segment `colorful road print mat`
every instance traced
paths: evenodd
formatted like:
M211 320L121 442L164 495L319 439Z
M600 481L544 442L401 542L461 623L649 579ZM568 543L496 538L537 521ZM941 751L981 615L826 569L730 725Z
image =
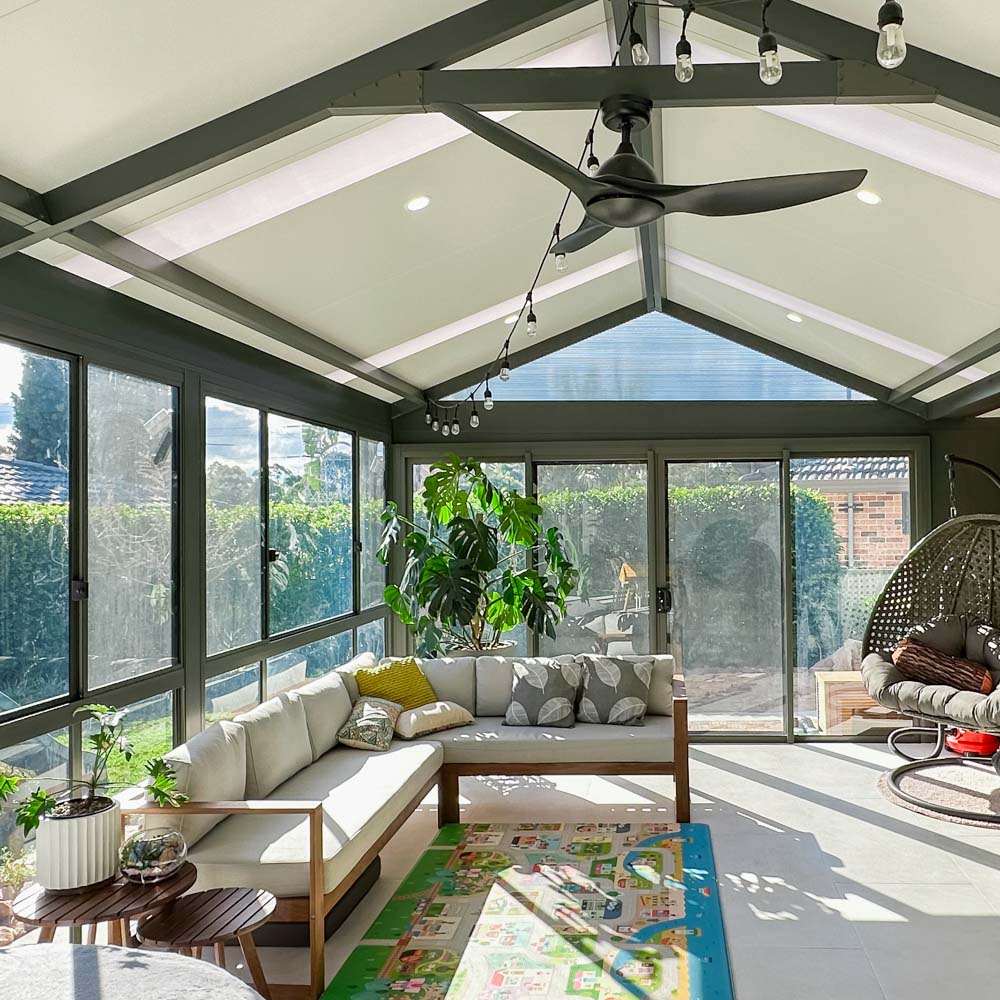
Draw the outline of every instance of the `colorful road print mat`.
M454 824L441 829L327 989L323 1000L612 1000L733 1000L709 830L703 824L521 824Z

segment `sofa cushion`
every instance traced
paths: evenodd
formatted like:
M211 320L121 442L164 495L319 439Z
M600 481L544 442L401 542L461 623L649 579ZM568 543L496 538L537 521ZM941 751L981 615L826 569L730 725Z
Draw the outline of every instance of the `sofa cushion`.
M499 718L478 718L473 725L436 734L433 739L444 747L444 763L484 765L506 763L549 763L638 762L665 763L673 760L673 719L668 717L646 717L645 726L633 728L579 723L573 729L541 727L506 727Z
M359 669L366 669L376 665L378 660L374 653L367 651L358 655L347 663L336 668L337 673L343 677L352 702L356 702L359 696L359 692L355 675Z
M266 797L280 784L312 762L312 751L303 702L284 693L245 713L234 717L233 722L242 726L246 733L246 798L261 799Z
M546 661L573 662L575 658L571 655L563 655L552 658L507 657L490 655L476 657L475 675L476 709L474 714L478 717L504 716L510 703L513 686L513 663L537 659Z
M580 721L596 724L625 725L642 725L647 708L653 665L647 661L631 661L619 658L585 654L582 658L582 683L577 714Z
M401 711L395 727L396 734L402 739L410 740L425 737L442 731L467 725L473 723L473 717L468 710L454 702L438 701L414 709Z
M219 721L163 756L175 770L177 790L193 801L238 801L244 799L246 792L247 755L245 729L229 721ZM225 819L225 815L193 815L172 817L164 816L148 817L144 825L175 829L181 833L189 847L195 844L210 831Z
M402 707L397 703L383 699L363 696L355 704L348 720L338 733L338 742L347 746L362 750L383 752L388 750L393 738L395 725Z
M614 658L634 662L649 663L652 668L647 709L647 715L671 715L673 707L673 689L674 657L669 654L619 654ZM578 654L576 658L581 663L584 657L591 654Z
M511 700L505 714L504 724L508 726L536 726L541 725L564 728L572 727L575 723L574 708L578 693L582 668L577 662L559 662L546 658L523 658L515 661L512 667L513 682Z
M368 668L360 669L355 673L360 698L377 698L398 704L404 709L413 709L437 700L437 695L417 661L412 656Z
M343 676L334 670L290 692L290 698L303 702L313 761L317 759L332 748L337 743L337 733L351 715L352 701Z
M476 707L476 694L475 657L443 657L425 659L415 658L435 691L438 701L454 702L474 714ZM401 658L393 657L384 657L382 663L393 662Z
M396 743L383 755L338 746L275 789L274 799L323 801L324 808L323 856L325 892L335 889L394 822L404 808L441 767L442 750L436 742ZM229 817L198 844L188 857L198 866L197 889L237 886L260 887L280 897L305 896L308 892L308 817L258 815Z

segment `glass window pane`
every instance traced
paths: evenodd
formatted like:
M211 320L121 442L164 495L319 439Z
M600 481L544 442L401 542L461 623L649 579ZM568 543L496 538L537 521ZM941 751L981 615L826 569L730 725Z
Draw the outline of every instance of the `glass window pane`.
M384 442L361 438L359 440L359 473L360 531L362 548L360 566L361 583L360 608L366 609L383 603L383 593L386 583L386 567L376 558L381 532L381 515L386 502L385 491L386 459Z
M88 673L90 689L169 666L175 662L174 538L176 513L175 436L175 388L128 374L92 366L88 370L88 580Z
M538 465L537 486L544 527L557 526L564 535L569 557L581 574L577 590L568 600L568 615L557 627L557 640L540 637L540 651L545 654L596 652L612 655L649 652L648 556L647 551L647 470L644 464Z
M668 462L668 575L673 608L670 618L670 648L687 680L692 729L728 732L784 732L783 616L780 463L776 461Z
M109 762L107 776L112 791L117 791L119 786L129 786L137 784L146 777L145 764L151 758L165 754L175 745L173 729L173 693L167 692L128 706L115 706L129 708L125 722L124 735L131 741L134 755L130 761L125 761L121 754L114 754ZM83 724L83 774L89 772L93 754L89 749L88 738L99 729L95 720L89 719Z
M910 549L910 467L906 456L863 456L859 457L793 458L790 465L794 522L795 612L795 720L797 733L875 737L901 725L903 719L878 707L865 691L860 676L862 638L875 601L894 569Z
M514 489L523 496L525 489L525 467L523 463L511 462L483 462L482 467L495 486L504 489ZM431 464L415 464L412 471L413 487L412 504L415 524L426 526L427 519L422 506L421 495L424 482L431 470ZM509 651L511 655L526 655L528 651L526 626L522 624L503 634L502 639L515 644ZM525 556L523 551L518 551L513 562L519 569L525 566Z
M269 545L277 557L269 563L270 630L273 635L344 614L353 610L352 435L328 428L272 414L268 416L270 519Z
M255 409L207 397L205 437L207 651L209 655L252 643L261 639L262 593L263 514L260 487L260 412Z
M386 624L384 618L367 623L357 630L357 653L372 652L378 660L385 656Z
M252 664L210 678L205 682L204 717L206 725L224 719L229 719L258 705L260 701L260 664Z
M69 473L69 362L0 343L0 713L67 693L69 676Z
M69 731L65 728L50 733L27 739L20 743L0 748L0 774L9 773L48 779L70 779ZM0 857L6 862L3 866L4 877L0 881L1 896L7 900L13 899L26 882L32 881L34 873L34 833L26 838L15 821L16 803L12 800L0 804ZM57 794L62 790L58 780L41 782L25 781L15 799L20 800L24 794L40 787ZM33 929L14 921L12 927L16 938Z
M281 692L295 688L313 678L324 675L336 667L349 661L352 657L353 633L349 630L267 659L267 685L266 696L270 698Z

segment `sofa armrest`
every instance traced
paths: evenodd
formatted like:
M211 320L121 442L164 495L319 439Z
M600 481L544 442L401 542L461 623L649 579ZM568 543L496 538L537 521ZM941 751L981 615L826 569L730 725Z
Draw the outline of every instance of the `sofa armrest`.
M159 806L145 802L133 806L122 802L121 809L123 815L154 815L159 814L174 815L214 814L237 815L256 814L285 815L322 813L322 802L315 800L259 800L227 801L218 800L214 801L189 801L177 806Z
M672 695L675 705L679 700L687 701L687 693L685 676L681 673L674 673L672 680Z

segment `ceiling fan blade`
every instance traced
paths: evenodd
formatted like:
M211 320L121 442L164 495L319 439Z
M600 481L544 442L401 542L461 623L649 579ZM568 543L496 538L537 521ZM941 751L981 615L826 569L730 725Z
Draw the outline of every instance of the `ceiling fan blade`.
M462 105L448 102L429 104L426 110L440 112L477 135L558 181L566 187L581 200L585 201L604 187L563 159L487 117Z
M861 169L746 179L712 184L684 186L661 185L621 178L604 178L618 187L658 198L663 202L668 213L680 212L708 216L737 216L777 210L817 201L853 190L864 181L868 171Z
M708 216L728 216L760 213L809 203L847 192L856 188L863 182L867 174L867 170L853 170L750 179L704 185L694 186L666 198L667 212L685 212Z
M612 228L586 215L576 231L559 240L550 250L550 254L569 254L585 248L609 232Z

